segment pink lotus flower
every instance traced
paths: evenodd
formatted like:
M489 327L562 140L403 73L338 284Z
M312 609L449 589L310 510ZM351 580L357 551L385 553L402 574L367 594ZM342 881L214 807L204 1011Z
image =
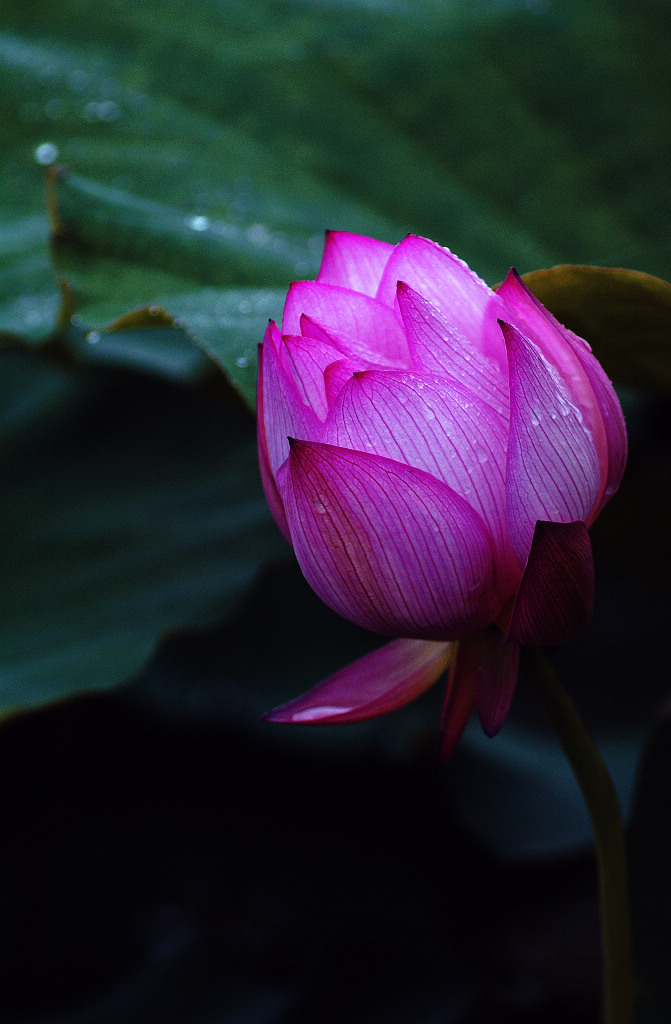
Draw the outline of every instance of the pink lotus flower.
M449 669L442 728L442 755L452 751L475 705L485 733L495 735L507 715L516 679L519 643L553 645L567 640L587 622L592 606L593 570L588 528L620 483L626 457L626 428L615 392L587 343L559 324L512 271L494 293L461 260L429 240L410 235L396 247L367 237L329 232L317 281L293 283L287 295L281 333L271 321L260 349L258 436L261 472L268 502L311 587L331 608L356 624L394 639L267 716L270 720L317 724L355 722L385 713L416 698Z

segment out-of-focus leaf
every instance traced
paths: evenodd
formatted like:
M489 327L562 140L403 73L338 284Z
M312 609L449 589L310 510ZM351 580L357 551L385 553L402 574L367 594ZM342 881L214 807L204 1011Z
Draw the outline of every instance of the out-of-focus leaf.
M455 249L488 281L500 280L512 263L521 271L567 261L627 265L665 275L671 265L671 187L668 176L669 105L668 21L657 18L654 4L576 8L569 0L532 4L445 4L416 0L395 4L231 3L203 0L186 17L179 0L166 0L157 19L151 0L91 6L83 0L62 0L56 13L51 0L6 0L0 37L0 163L4 193L0 206L6 253L0 253L0 329L35 340L49 333L59 304L46 257L41 172L49 165L69 168L56 184L57 202L51 212L62 228L55 261L74 286L76 311L85 329L98 329L134 307L158 303L184 318L184 329L237 373L252 335L260 338L267 309L279 316L274 298L261 303L263 315L219 323L215 305L222 296L232 310L242 289L285 289L290 279L315 275L325 227L359 231L397 242L408 230L426 234ZM251 372L235 378L248 398ZM162 338L145 335L143 347L162 346ZM625 95L626 99L613 115L613 97Z
M523 279L539 300L563 323L589 342L601 362L614 379L630 387L656 392L671 393L671 283L638 271L579 265L573 266L566 265L530 272Z
M2 454L3 497L2 517L0 647L0 715L77 693L117 685L136 673L162 635L174 627L211 621L230 612L268 558L281 554L286 547L269 515L258 481L253 424L247 414L216 401L140 377L79 376L75 386L64 384L61 370L47 368L38 353L11 351L0 354L3 383L10 399L4 406L3 436L11 434L16 442ZM28 422L32 422L30 454L16 440ZM68 403L55 406L65 387L69 387ZM21 402L10 400L20 384Z
M513 716L493 743L489 742L478 725L473 722L462 740L461 754L447 776L451 800L469 829L484 847L505 858L526 860L569 854L589 847L592 841L591 827L580 789L555 738L547 733L516 723ZM644 732L642 728L618 736L611 733L600 739L599 745L625 811L629 806Z

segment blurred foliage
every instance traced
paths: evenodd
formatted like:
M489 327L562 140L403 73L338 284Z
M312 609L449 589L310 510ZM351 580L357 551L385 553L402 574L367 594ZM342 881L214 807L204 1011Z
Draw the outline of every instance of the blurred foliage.
M0 715L46 706L43 714L6 724L6 772L19 778L0 875L23 878L2 934L16 985L5 994L16 1024L116 1020L294 1024L319 1019L457 1024L593 1018L592 878L580 855L589 837L573 782L522 680L508 727L492 744L473 729L444 778L432 770L440 687L397 715L348 729L285 729L257 723L258 712L294 695L376 642L322 608L300 577L266 510L257 477L253 418L257 344L292 278L315 276L326 227L358 231L396 241L412 230L448 245L492 285L514 264L558 317L586 336L621 390L632 448L625 484L593 529L598 585L595 615L587 630L553 658L603 745L625 806L630 802L642 746L667 690L671 483L669 286L645 274L671 280L671 20L663 0L589 0L257 0L162 1L5 0L0 17L0 463L3 478ZM645 854L657 841L654 807L663 804L669 780L658 732L635 795L634 868L656 881L634 886L646 986L642 1023L664 1021L664 980L644 934L652 914L659 935L671 896L667 876ZM41 905L57 920L73 919L64 947L38 920ZM33 977L37 960L49 982L45 999L24 997ZM117 694L59 708L57 699L121 686ZM108 848L128 874L99 876ZM226 874L210 917L206 900L222 863ZM65 886L62 901L46 892L54 866ZM326 892L320 924L307 892ZM290 878L290 890L257 881L275 873ZM282 940L288 930L300 967L288 963ZM153 869L168 849L168 866L152 889ZM408 939L400 955L389 939L397 926ZM354 932L360 934L340 972L338 959ZM53 762L62 763L63 785L48 782ZM279 863L260 857L281 837ZM299 937L294 911L317 944ZM95 941L89 970L82 935ZM588 266L635 268L625 276ZM449 872L473 886L464 897ZM35 956L14 940L38 941ZM105 895L123 905L115 919ZM369 988L353 1009L359 983Z

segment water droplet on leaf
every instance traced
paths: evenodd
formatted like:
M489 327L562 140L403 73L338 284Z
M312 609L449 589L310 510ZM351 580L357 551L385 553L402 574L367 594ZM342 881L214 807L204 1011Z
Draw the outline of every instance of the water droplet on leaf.
M58 157L59 153L57 146L50 142L41 143L35 150L34 155L36 162L44 166L48 166L54 163Z

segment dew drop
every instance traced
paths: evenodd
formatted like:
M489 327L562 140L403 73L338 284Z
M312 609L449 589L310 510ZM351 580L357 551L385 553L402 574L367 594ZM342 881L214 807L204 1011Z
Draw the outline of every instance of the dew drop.
M35 149L34 156L35 160L41 165L48 166L52 164L57 160L59 153L57 146L49 141L41 144Z
M101 332L93 330L89 332L86 336L86 342L92 345L99 343L101 340Z
M187 225L193 230L200 232L208 230L211 225L210 219L203 215L193 215L187 219Z
M249 358L243 355L235 359L236 366L240 368L246 368L249 364Z

